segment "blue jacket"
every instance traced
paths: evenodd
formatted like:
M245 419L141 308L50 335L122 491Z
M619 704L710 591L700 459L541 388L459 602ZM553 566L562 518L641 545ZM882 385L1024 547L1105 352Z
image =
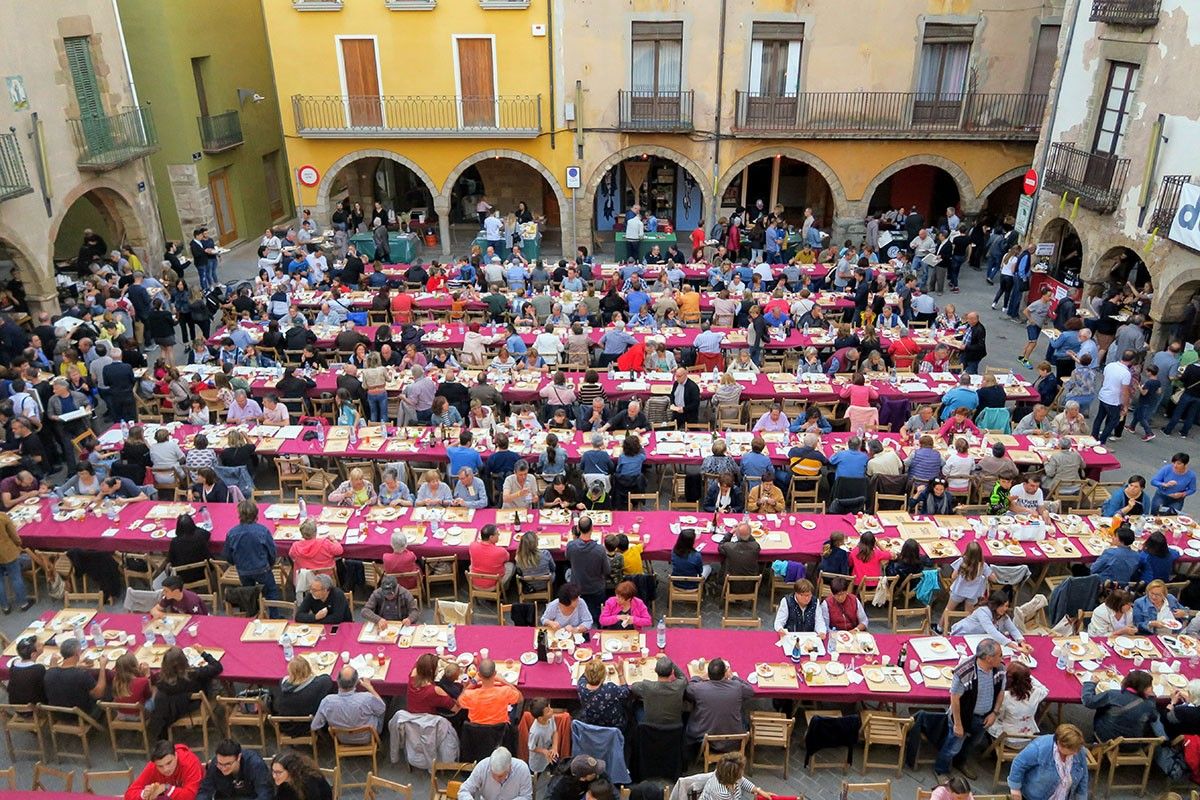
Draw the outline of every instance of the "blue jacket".
M1138 569L1140 561L1139 554L1128 547L1120 546L1113 546L1104 551L1091 566L1091 574L1122 584L1130 582Z
M1008 779L1008 785L1011 791L1020 791L1024 800L1049 800L1058 786L1059 779L1054 760L1054 734L1047 734L1036 738L1021 751L1012 764ZM1082 750L1072 758L1070 769L1072 784L1066 800L1085 800L1088 796L1088 775L1086 757Z
M1148 634L1154 633L1148 628L1148 623L1157 619L1158 612L1152 604L1148 595L1144 595L1136 600L1133 605L1133 615L1134 623L1138 629L1139 633ZM1172 612L1184 608L1173 595L1168 594L1165 598Z
M624 757L624 738L622 732L616 728L589 725L574 719L571 724L571 743L573 752L594 754L596 758L603 759L607 767L608 774L612 781L619 783L627 783L632 780Z
M1173 564L1181 555L1177 549L1168 547L1166 556L1153 556L1143 550L1139 555L1139 563L1138 568L1133 579L1147 583L1153 580L1161 580L1169 582L1174 574Z
M266 527L258 523L235 525L228 533L222 557L236 568L240 575L259 575L268 571L273 567L277 557L277 549L271 534Z
M1109 517L1115 516L1123 507L1129 503L1123 487L1119 487L1114 489L1110 497L1104 504L1102 508L1102 515ZM1144 507L1145 505L1145 494L1144 493L1141 499ZM1133 513L1137 513L1136 507Z

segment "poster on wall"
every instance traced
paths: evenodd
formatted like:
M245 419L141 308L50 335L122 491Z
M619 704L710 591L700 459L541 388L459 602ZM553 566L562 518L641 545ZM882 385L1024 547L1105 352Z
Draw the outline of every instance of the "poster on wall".
M1191 249L1200 250L1200 186L1188 183L1182 185L1180 192L1178 209L1170 227L1168 238Z
M702 194L699 184L690 173L683 166L677 166L678 178L676 185L678 194L676 206L677 210L675 218L671 220L676 230L690 230L700 226L702 222Z
M602 179L596 193L595 202L595 228L600 231L610 231L614 229L617 214L620 213L620 195L621 189L620 171L617 166L607 172Z

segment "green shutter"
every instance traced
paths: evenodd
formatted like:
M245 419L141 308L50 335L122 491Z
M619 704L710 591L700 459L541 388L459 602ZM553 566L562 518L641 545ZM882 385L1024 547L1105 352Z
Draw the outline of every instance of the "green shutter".
M112 148L112 133L109 128L96 78L90 45L90 37L66 37L64 41L68 64L71 74L76 97L80 110L80 123L86 149L91 156L106 152Z

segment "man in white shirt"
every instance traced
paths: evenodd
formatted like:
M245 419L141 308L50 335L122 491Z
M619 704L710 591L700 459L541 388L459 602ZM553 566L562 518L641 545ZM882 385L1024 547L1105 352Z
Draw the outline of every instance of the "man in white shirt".
M1049 522L1049 510L1044 502L1044 495L1041 487L1042 477L1036 474L1025 476L1023 483L1014 486L1010 489L1009 498L1010 508L1014 513L1023 514L1037 514L1042 517L1043 521Z
M500 217L498 210L494 210L491 215L485 219L483 227L488 244L501 258L506 251L505 247L504 224Z
M1099 406L1093 423L1092 436L1102 444L1106 443L1116 427L1126 416L1130 400L1132 377L1130 366L1135 358L1135 352L1127 349L1122 354L1120 362L1111 362L1104 367L1101 386L1097 396Z
M553 325L547 324L544 331L538 334L533 343L532 347L547 366L553 367L557 365L561 354L564 350L564 345L560 337L553 332Z
M494 285L502 285L505 281L505 276L502 261L499 256L492 256L491 261L484 266L484 272L485 278L489 286Z
M866 468L866 473L868 477L876 475L893 476L899 476L903 470L903 463L895 451L889 448L885 448L879 440L873 439L868 442L868 449L871 455Z
M635 213L630 216L626 223L625 237L626 247L626 257L639 258L640 243L644 237L644 226L640 214L635 206Z
M328 270L328 264L327 259L323 252L318 250L308 254L306 258L309 270L308 275L308 281L311 287L315 287L324 281L325 274Z
M925 262L925 257L935 252L936 243L933 237L929 235L927 229L921 228L916 237L911 240L909 247L912 254L912 263L918 274L918 286L926 287L928 280L928 266Z
M960 217L958 216L954 207L949 207L946 209L947 225L948 230L952 232L958 230L961 222Z

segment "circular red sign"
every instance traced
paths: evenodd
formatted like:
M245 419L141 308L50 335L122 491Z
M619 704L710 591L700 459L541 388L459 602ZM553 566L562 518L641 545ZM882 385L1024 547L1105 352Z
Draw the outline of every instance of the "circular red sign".
M1037 191L1038 183L1038 175L1035 169L1030 168L1026 173L1023 180L1023 190L1025 195L1031 196Z
M300 182L307 187L311 187L318 184L320 175L317 169L311 165L302 165L297 170L297 175Z

